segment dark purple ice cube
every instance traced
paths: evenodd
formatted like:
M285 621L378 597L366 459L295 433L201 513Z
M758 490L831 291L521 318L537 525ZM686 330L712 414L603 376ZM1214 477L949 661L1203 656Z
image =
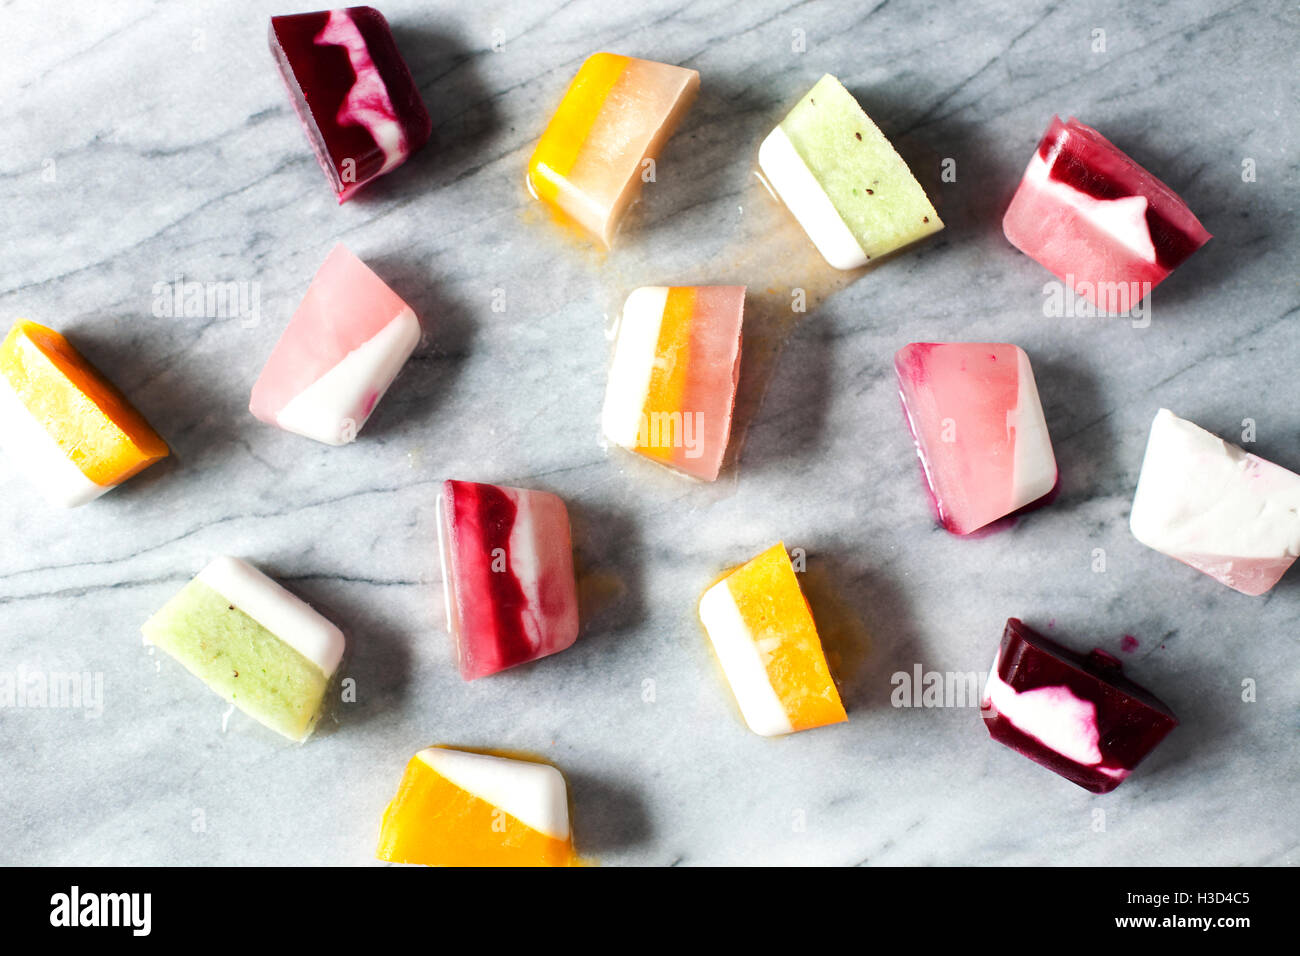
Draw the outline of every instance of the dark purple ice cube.
M1094 793L1106 793L1116 788L1137 765L1178 723L1168 706L1122 675L1120 661L1098 649L1087 656L1071 651L1012 618L1007 621L1000 648L983 695L982 713L991 737Z
M428 140L432 129L429 115L383 15L373 8L364 6L271 18L269 44L314 152L342 204L363 185L397 167Z

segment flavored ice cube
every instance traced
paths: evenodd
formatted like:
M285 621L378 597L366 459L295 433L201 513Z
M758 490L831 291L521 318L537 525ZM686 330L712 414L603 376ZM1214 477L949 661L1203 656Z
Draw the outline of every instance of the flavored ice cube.
M1134 536L1145 545L1197 569L1245 595L1261 595L1273 587L1300 554L1300 475L1244 451L1164 408L1154 418L1129 521Z
M352 441L419 342L422 328L413 310L374 273L342 244L336 245L323 263L253 387L249 410L262 421L327 444L342 445Z
M217 694L260 723L297 742L308 738L319 716L327 688L342 656L345 638L338 628L300 599L243 560L219 556L143 625L144 642L164 650Z
M700 75L695 70L609 53L596 53L583 63L536 147L528 165L528 186L533 195L610 247L625 210L638 195L649 171L646 160L655 161L697 95Z
M442 747L431 747L417 753L408 763L396 795L384 811L377 852L378 859L395 863L461 867L486 866L511 867L572 865L575 861L571 835L566 782L558 769L546 764Z
M968 534L1041 498L1053 489L1057 476L1056 464L1028 355L1012 344L943 343L913 343L898 351L894 359L903 405L933 501L944 526L955 534Z
M447 480L438 501L438 525L448 629L456 643L458 663L464 680L471 680L562 651L575 643L579 628L577 597L568 515L563 501L551 493L470 482Z
M292 102L314 152L341 204L362 186L397 167L427 142L431 132L431 120L384 16L372 7L363 6L270 18L269 43Z
M631 293L624 306L602 414L602 428L607 440L692 476L711 482L718 476L728 442L739 369L745 290L744 286L703 286L695 287L643 287Z
M708 588L699 602L699 614L748 727L758 735L775 736L846 721L847 717L831 675L812 616L783 543L778 543Z
M943 229L943 223L904 160L838 79L826 74L763 141L758 156L763 175L831 266L843 270L855 268Z
M1093 793L1106 793L1116 788L1140 762L1179 722L1165 704L1122 675L1120 661L1098 649L1087 656L1071 651L1012 618L1007 621L999 651L990 672L980 709L991 737Z
M90 365L60 333L20 318L0 345L0 444L9 459L51 503L69 508L88 503L170 453L167 446L120 392Z
M1003 229L1008 240L1096 306L1107 311L1125 313L1211 237L1183 200L1172 190L1094 130L1072 118L1065 124L1056 116L1043 137L1004 216Z

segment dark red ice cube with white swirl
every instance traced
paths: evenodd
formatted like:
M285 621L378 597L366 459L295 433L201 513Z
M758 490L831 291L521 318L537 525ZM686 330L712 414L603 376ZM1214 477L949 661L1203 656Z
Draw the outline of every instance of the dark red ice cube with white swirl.
M1067 124L1055 117L1039 145L1004 216L1003 229L1009 241L1103 311L1126 313L1211 237L1183 200L1172 190L1093 129L1071 118Z
M1007 621L1002 641L985 689L981 709L988 731L994 739L1088 790L1098 794L1113 791L1141 761L1179 722L1167 706L1147 691L1122 675L1120 661L1098 649L1087 655L1077 654L1012 618Z
M367 183L399 166L429 139L432 123L408 68L397 47L387 21L379 11L365 6L270 18L270 46L297 113L315 153L341 204Z

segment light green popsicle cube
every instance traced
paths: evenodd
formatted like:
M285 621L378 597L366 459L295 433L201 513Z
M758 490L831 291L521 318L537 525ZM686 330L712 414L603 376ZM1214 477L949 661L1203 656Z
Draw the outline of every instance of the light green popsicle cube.
M319 716L327 688L343 651L342 632L311 608L245 562L221 557L181 590L142 627L144 640L169 654L217 694L263 725L293 740L304 740L311 732Z
M905 162L844 86L834 76L826 75L801 99L763 144L759 160L766 177L831 264L848 269L889 253L943 229L943 223Z

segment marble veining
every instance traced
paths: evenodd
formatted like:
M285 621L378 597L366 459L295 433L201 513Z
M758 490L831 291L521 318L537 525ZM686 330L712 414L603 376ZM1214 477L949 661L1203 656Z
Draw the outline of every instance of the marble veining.
M0 680L87 673L83 707L1 707L0 861L11 863L370 864L382 811L411 755L432 742L531 751L558 764L571 780L578 848L603 864L1296 863L1299 571L1262 599L1243 596L1136 543L1126 525L1150 421L1162 405L1236 442L1251 418L1259 455L1300 470L1297 319L1296 9L1287 3L1174 0L1145 4L815 0L732 3L483 2L461 5L384 0L386 13L436 125L433 142L340 209L317 167L266 49L267 17L317 8L310 0L162 3L10 0L0 6L0 325L23 316L61 329L130 396L174 449L173 457L83 510L55 512L0 463ZM843 287L817 270L814 251L781 264L773 296L803 284L820 301L796 324L765 337L740 459L711 487L672 478L599 441L610 313L635 285L752 282L754 217L773 214L752 175L758 144L789 107L826 71L837 73L916 171L948 228ZM1215 238L1155 291L1150 324L1043 311L1049 274L1004 241L1000 215L1053 112L1092 124L1181 193ZM1166 700L1183 723L1116 793L1096 798L989 740L975 707L892 707L895 672L986 672L1008 615L1078 648L1121 649L1128 674ZM897 397L892 353L916 340L1014 341L1030 354L1062 477L1057 501L999 532L959 541L936 526ZM584 623L578 642L560 655L468 685L459 678L443 618L434 499L446 477L553 490L571 509ZM215 554L247 557L341 625L350 643L341 670L356 686L304 747L282 743L140 643L139 626ZM697 68L703 87L612 254L605 257L557 232L526 195L522 174L532 145L582 58L600 48ZM425 339L354 444L330 448L261 424L247 412L249 388L321 260L343 240L426 321ZM717 575L780 539L808 555L803 582L837 667L850 723L777 740L746 731L695 616L695 601ZM186 283L235 283L237 308L177 316L160 304Z

